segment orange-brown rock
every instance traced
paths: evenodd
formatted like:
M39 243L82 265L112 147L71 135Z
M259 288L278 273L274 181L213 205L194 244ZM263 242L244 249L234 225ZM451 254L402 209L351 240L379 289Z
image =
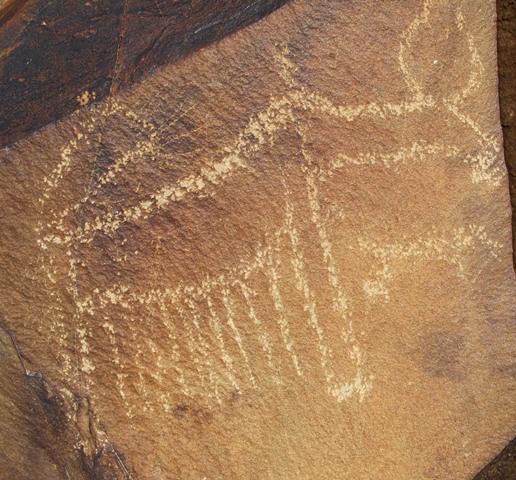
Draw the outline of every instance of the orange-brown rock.
M0 397L0 463L3 479L90 479L469 479L516 434L515 320L515 279L512 267L508 178L503 158L497 94L495 0L432 0L377 2L295 0L263 20L150 75L143 82L80 111L4 150L1 159L1 266Z

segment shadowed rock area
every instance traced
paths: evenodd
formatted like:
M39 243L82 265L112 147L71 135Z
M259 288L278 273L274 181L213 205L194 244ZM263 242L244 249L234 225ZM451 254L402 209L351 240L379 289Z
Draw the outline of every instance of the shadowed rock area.
M482 0L359 2L293 0L261 21L153 72L127 90L121 89L3 150L0 157L1 300L0 359L6 373L0 378L0 472L7 478L186 479L470 479L515 436L515 277L511 260L511 215L497 95L495 2Z
M0 2L0 79L3 94L0 98L0 147L4 147L36 130L139 80L150 70L160 65L173 62L208 43L221 39L237 30L258 20L284 4L288 0L172 0L98 0L82 2L71 0L7 0L4 5Z
M497 0L498 26L498 59L499 81L500 110L504 141L504 152L509 174L513 216L513 254L514 264L516 269L516 2L512 0Z
M502 452L474 478L474 480L510 480L516 477L516 437L506 446Z

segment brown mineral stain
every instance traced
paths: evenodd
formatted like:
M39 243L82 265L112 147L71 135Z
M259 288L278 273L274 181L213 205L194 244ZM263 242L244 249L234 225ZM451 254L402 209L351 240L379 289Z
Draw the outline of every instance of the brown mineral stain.
M460 366L461 362L461 352L463 352L465 340L461 335L453 332L435 332L428 338L422 340L421 349L424 353L424 360L421 368L425 368L438 377L444 377L460 381L464 376Z

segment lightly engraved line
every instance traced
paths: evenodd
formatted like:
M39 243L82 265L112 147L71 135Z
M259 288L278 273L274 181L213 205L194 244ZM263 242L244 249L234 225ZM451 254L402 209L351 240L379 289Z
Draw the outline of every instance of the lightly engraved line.
M162 294L154 303L157 303L158 307L159 317L166 328L168 332L168 337L172 344L172 358L173 368L177 375L177 381L180 387L181 392L187 397L191 395L190 390L185 380L185 374L181 366L180 360L181 356L179 351L179 347L177 339L177 331L169 317L170 313L165 302L165 298Z
M305 267L302 253L299 246L299 238L293 221L294 211L290 192L283 176L283 185L285 190L286 206L286 233L290 240L292 252L292 263L296 280L296 287L303 295L305 303L304 308L307 312L309 317L309 323L316 334L318 347L321 357L321 364L328 384L332 384L335 375L329 361L333 357L331 348L326 345L323 330L319 322L315 306L315 296L313 292L310 288L305 273Z
M366 280L363 285L365 293L372 297L384 296L387 300L389 296L388 282L395 278L392 264L404 260L411 259L411 261L424 260L444 261L455 268L459 278L466 279L466 270L462 261L465 251L469 250L474 251L479 245L490 247L490 253L494 258L498 258L498 252L504 245L500 242L490 239L485 231L485 227L473 224L468 224L467 228L461 227L453 230L447 234L435 231L426 238L410 240L405 238L400 242L384 244L374 240L363 238L358 239L359 250L372 254L382 262L382 267L375 275L374 280Z
M190 319L179 304L175 301L175 308L181 321L181 325L186 333L186 337L188 346L188 351L191 361L194 366L202 388L203 392L209 392L205 394L211 397L211 393L207 387L206 384L205 374L202 373L201 363L201 359L196 356L196 352L200 353L200 356L204 356L202 351L203 349L200 345L201 342L196 342L193 333L191 326ZM214 389L214 386L212 382L212 378L210 378L211 388ZM209 372L209 365L208 370Z
M203 336L200 321L200 315L194 303L190 297L186 297L186 302L190 309L193 323L196 329L199 346L199 351L204 359L205 367L208 372L210 385L219 404L221 404L221 400L218 389L217 382L215 378L215 373L210 360L208 352L208 346ZM188 323L188 318L184 317L185 323Z
M474 184L485 182L489 185L494 186L500 185L504 177L504 172L499 168L494 168L501 150L500 145L495 136L485 133L478 124L469 116L460 111L460 106L469 97L479 89L481 85L481 77L485 72L485 68L480 58L473 36L466 29L466 24L462 10L459 6L456 15L457 28L465 34L470 55L470 62L472 66L466 87L461 91L442 100L446 107L453 115L470 128L479 137L482 150L475 155L469 154L465 157L464 162L472 167L471 177Z
M225 364L227 376L233 388L237 391L241 390L236 380L236 374L232 357L229 354L226 347L222 332L221 324L217 315L210 295L205 296L209 312L209 319L210 325L215 333L219 346L223 362Z
M266 353L268 366L274 372L273 376L273 380L278 386L281 382L277 368L274 363L273 356L273 347L268 334L258 316L255 308L251 300L251 295L256 296L256 292L251 290L247 284L240 280L237 279L233 281L232 285L240 288L246 304L248 308L248 314L258 331L258 339L264 352Z
M279 255L274 256L271 248L269 249L266 255L267 276L270 283L270 293L273 299L275 308L277 312L277 321L279 325L283 342L286 349L290 355L296 372L298 376L303 376L303 373L299 364L299 360L294 350L293 340L291 339L290 328L288 322L279 287L279 278L277 268L280 264Z
M300 130L302 141L301 153L307 161L306 183L308 199L312 221L316 228L323 251L323 257L327 272L329 283L333 289L332 302L334 311L342 320L344 324L341 331L342 336L345 342L351 345L350 358L356 360L356 376L353 382L333 387L331 394L340 402L352 395L355 390L359 393L360 402L372 387L372 374L368 380L364 380L361 371L361 361L362 355L359 344L354 334L353 323L350 318L351 314L337 271L337 263L333 257L332 246L325 225L321 217L321 208L318 198L318 189L313 168L314 162L310 155L305 148L304 131Z
M230 293L228 289L224 287L222 290L222 298L224 306L226 310L227 323L229 326L233 335L234 340L238 346L238 348L244 362L245 368L248 373L249 380L253 388L258 389L255 377L251 368L248 356L244 346L240 332L235 323L235 312L233 303L230 297Z

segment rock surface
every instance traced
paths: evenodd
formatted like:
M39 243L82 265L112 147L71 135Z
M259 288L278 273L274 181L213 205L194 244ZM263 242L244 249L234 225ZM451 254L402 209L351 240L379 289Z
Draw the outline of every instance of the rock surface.
M495 1L480 0L357 2L295 0L262 21L153 74L127 92L118 93L2 151L0 162L1 298L0 360L5 373L0 378L0 470L4 479L301 479L469 479L516 434L516 407L514 274L512 268L508 177L503 158L497 94Z

